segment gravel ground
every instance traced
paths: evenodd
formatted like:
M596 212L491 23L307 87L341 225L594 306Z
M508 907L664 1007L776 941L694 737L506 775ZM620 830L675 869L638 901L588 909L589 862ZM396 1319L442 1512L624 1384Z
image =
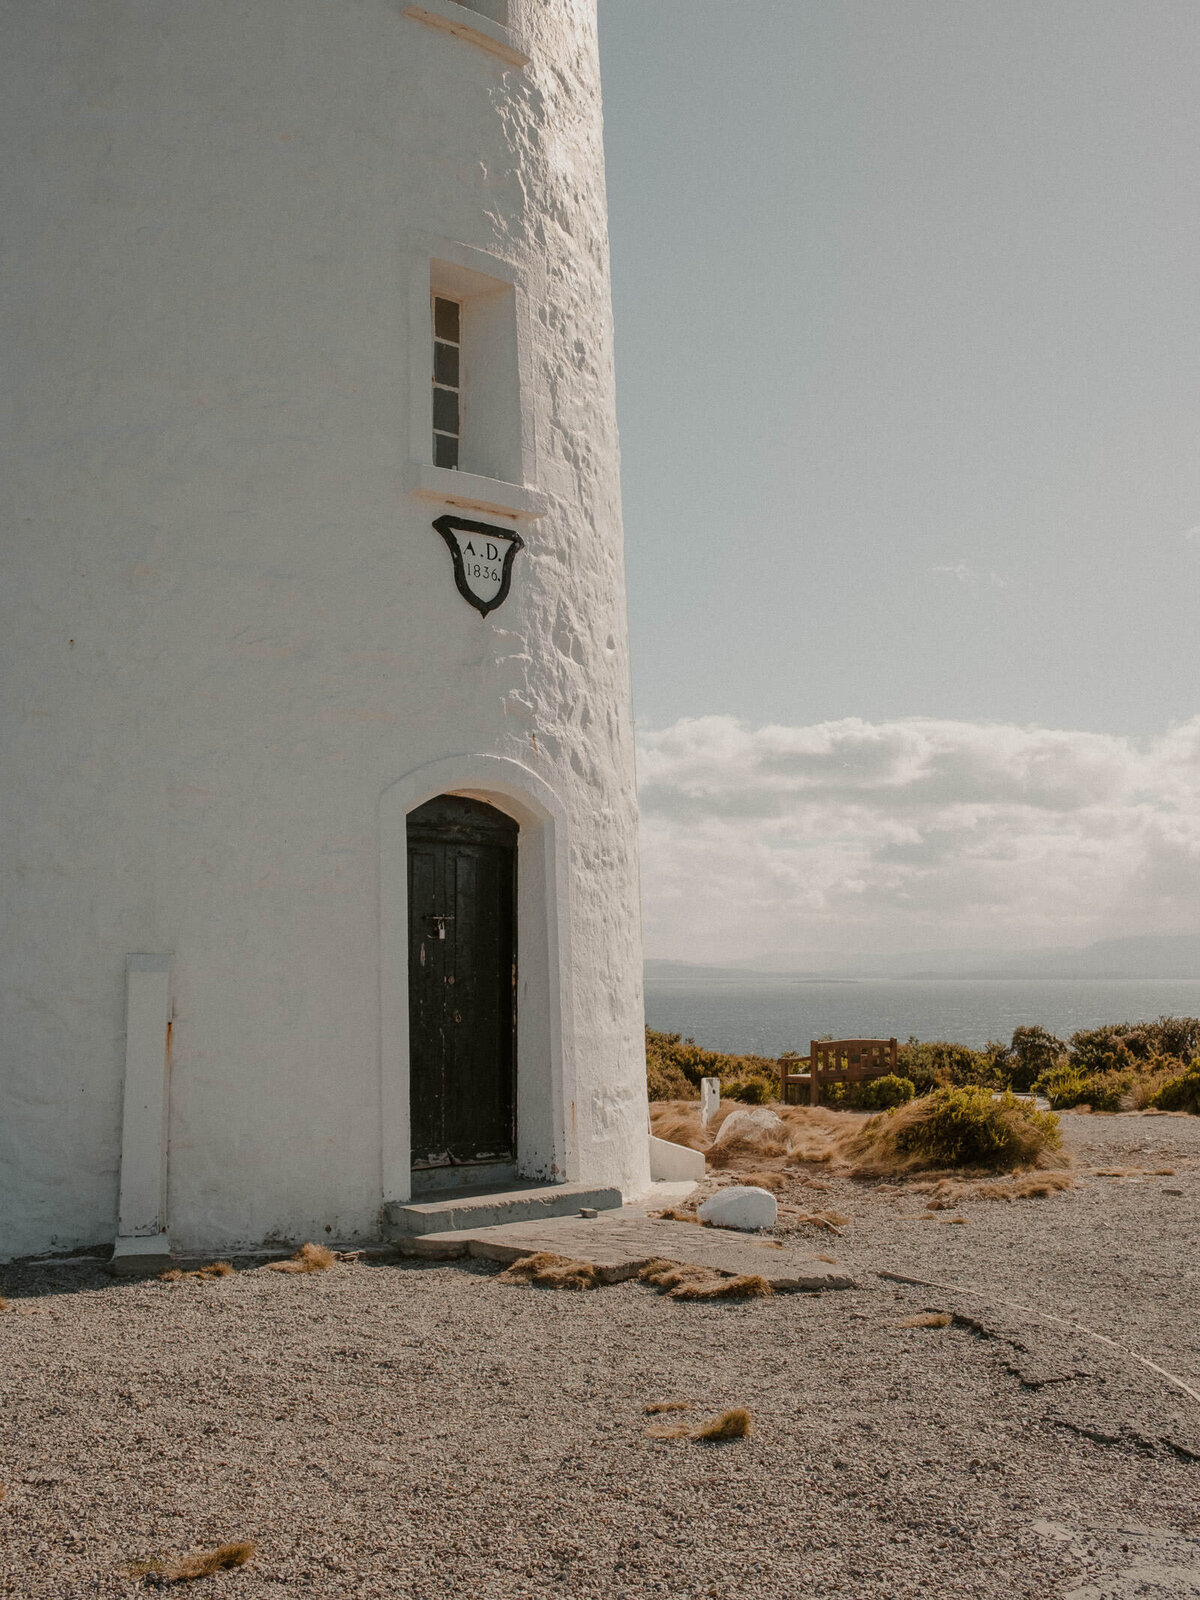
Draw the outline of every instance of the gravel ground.
M829 1250L857 1270L859 1290L736 1304L672 1303L635 1282L578 1294L509 1286L483 1265L347 1265L304 1277L251 1269L221 1280L115 1282L95 1267L0 1268L3 1386L0 1414L0 1595L62 1599L147 1593L128 1565L249 1538L259 1547L251 1564L192 1586L206 1595L591 1600L643 1597L1026 1597L1092 1600L1200 1596L1200 1405L1110 1348L989 1302L1012 1299L1077 1321L1139 1351L1200 1387L1200 1119L1077 1116L1063 1121L1080 1166L1175 1167L1176 1177L1089 1179L1065 1195L1008 1204L974 1201L924 1222L912 1191L836 1180L820 1199L854 1218ZM678 1397L700 1416L736 1404L753 1411L754 1436L721 1446L647 1439L644 1405ZM880 1281L878 1267L981 1290L945 1295ZM901 1329L899 1321L929 1308L956 1313L949 1328Z

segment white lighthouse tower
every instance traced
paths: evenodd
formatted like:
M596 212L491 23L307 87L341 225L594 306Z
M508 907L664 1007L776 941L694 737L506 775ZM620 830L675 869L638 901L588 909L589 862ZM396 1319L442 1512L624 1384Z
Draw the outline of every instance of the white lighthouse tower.
M303 1237L372 1238L410 1197L523 1180L642 1188L648 1180L635 813L595 0L57 0L53 6L5 0L0 75L4 135L3 482L3 1058L0 1067L0 1255L117 1241L133 1255Z

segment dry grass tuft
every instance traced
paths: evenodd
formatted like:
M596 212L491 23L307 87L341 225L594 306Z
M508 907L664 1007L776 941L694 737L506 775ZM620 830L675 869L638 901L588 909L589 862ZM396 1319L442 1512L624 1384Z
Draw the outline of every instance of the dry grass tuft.
M1176 1176L1176 1169L1173 1167L1161 1167L1153 1170L1153 1176Z
M645 1429L645 1437L661 1440L674 1440L687 1439L693 1436L692 1428L687 1423L677 1423L673 1424L655 1424Z
M670 1401L649 1403L643 1407L643 1414L648 1415L656 1415L660 1414L685 1411L691 1409L691 1402L687 1401L676 1400Z
M218 1261L194 1270L185 1270L177 1268L169 1269L159 1274L160 1281L174 1282L187 1278L209 1279L234 1275L235 1269L228 1261Z
M591 1263L546 1252L538 1252L514 1262L499 1275L499 1281L522 1282L549 1288L581 1291L599 1288L603 1281L596 1267Z
M798 1212L787 1219L790 1226L813 1226L840 1235L841 1228L847 1225L852 1219L830 1209L816 1212Z
M1091 1173L1092 1177L1117 1178L1123 1178L1143 1175L1143 1169L1139 1167L1130 1167L1118 1168L1114 1167L1106 1169L1093 1169Z
M723 1441L749 1437L752 1431L752 1418L750 1412L744 1408L730 1408L703 1424L692 1435L698 1441Z
M897 1324L901 1328L907 1329L926 1328L945 1328L951 1325L953 1319L951 1314L946 1312L928 1312L903 1319Z
M963 1216L954 1216L956 1217L938 1219L941 1225L967 1225L970 1219Z
M0 1296L0 1312L11 1309L9 1301L2 1296Z
M701 1301L766 1298L775 1294L772 1285L759 1274L724 1276L713 1269L699 1264L683 1264L656 1259L645 1264L638 1273L639 1279L658 1289L670 1298L678 1300Z
M790 1180L790 1175L780 1172L755 1170L738 1173L738 1183L762 1188L770 1192L778 1193L786 1188Z
M7 1486L3 1484L0 1484L0 1501L7 1497Z
M269 1270L295 1274L311 1273L328 1270L336 1265L336 1258L333 1252L327 1247L309 1242L305 1242L293 1257L285 1261L273 1262L269 1264Z
M1009 1182L980 1183L974 1186L971 1197L980 1200L1001 1200L1007 1202L1022 1199L1047 1197L1064 1191L1073 1186L1073 1178L1068 1172L1040 1172L1015 1179Z
M700 1225L700 1220L695 1214L674 1207L651 1213L653 1218L660 1220L667 1220Z
M161 1584L189 1581L212 1575L219 1571L244 1565L255 1553L255 1545L247 1540L223 1545L214 1550L197 1553L171 1565L155 1560L138 1563L130 1569L130 1576L155 1577Z
M713 1274L713 1280L707 1283L693 1282L679 1285L668 1292L668 1298L690 1301L741 1300L767 1298L775 1294L774 1288L766 1278L757 1274L742 1274L723 1278Z
M749 1437L752 1431L752 1420L750 1412L743 1408L731 1408L695 1427L685 1423L655 1425L645 1430L647 1437L672 1440L687 1439L693 1442L721 1442Z

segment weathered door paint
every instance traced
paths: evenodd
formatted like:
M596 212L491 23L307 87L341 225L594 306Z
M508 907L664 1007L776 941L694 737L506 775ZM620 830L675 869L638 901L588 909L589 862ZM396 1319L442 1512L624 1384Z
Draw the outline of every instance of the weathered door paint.
M413 1168L513 1161L515 1155L516 879L517 822L485 803L457 796L439 796L408 815L410 1087Z

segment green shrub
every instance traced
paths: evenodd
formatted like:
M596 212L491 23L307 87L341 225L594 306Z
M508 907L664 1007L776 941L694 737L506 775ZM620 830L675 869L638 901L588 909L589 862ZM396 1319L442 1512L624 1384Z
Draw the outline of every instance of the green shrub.
M998 1096L983 1088L970 1086L961 1088L943 1088L875 1118L867 1126L853 1152L864 1157L859 1170L880 1172L949 1167L980 1167L1001 1171L1032 1166L1044 1152L1057 1149L1062 1141L1056 1116L1006 1092Z
M1163 1016L1153 1022L1109 1024L1099 1028L1079 1031L1072 1035L1069 1044L1071 1059L1083 1072L1097 1072L1129 1070L1141 1071L1151 1070L1164 1059L1179 1061L1181 1069L1200 1051L1200 1019L1190 1017L1172 1018Z
M1081 1071L1069 1061L1062 1061L1041 1075L1034 1084L1034 1091L1044 1096L1055 1110L1087 1105L1097 1112L1115 1112L1120 1110L1122 1100L1130 1091L1134 1082L1133 1073L1112 1071L1091 1073Z
M927 1093L937 1088L974 1082L981 1068L981 1054L963 1045L947 1041L922 1042L911 1036L898 1050L897 1072L913 1083L918 1094Z
M857 1099L859 1107L865 1110L884 1111L911 1101L915 1096L915 1087L911 1080L894 1074L889 1074L861 1083Z
M1068 1061L1062 1060L1042 1073L1033 1084L1033 1092L1047 1099L1053 1109L1067 1108L1082 1102L1085 1074Z
M722 1079L721 1088L722 1097L753 1105L764 1105L778 1096L778 1086L761 1078L732 1079L729 1083Z
M1009 1084L1017 1092L1028 1092L1040 1076L1052 1068L1067 1049L1061 1041L1039 1025L1018 1026L1014 1031L1009 1052Z
M1200 1058L1193 1061L1190 1067L1181 1075L1170 1079L1158 1090L1151 1103L1155 1108L1167 1111L1184 1111L1200 1116Z
M694 1100L699 1098L699 1091L688 1079L676 1063L652 1056L647 1051L647 1081L648 1097L651 1101Z
M701 1048L692 1038L685 1039L678 1033L668 1033L646 1028L647 1083L650 1100L698 1098L701 1079L708 1076L721 1078L723 1097L746 1099L750 1093L761 1097L750 1103L764 1103L778 1097L779 1064L771 1058L732 1055ZM756 1085L754 1089L744 1091L736 1086L752 1083Z

